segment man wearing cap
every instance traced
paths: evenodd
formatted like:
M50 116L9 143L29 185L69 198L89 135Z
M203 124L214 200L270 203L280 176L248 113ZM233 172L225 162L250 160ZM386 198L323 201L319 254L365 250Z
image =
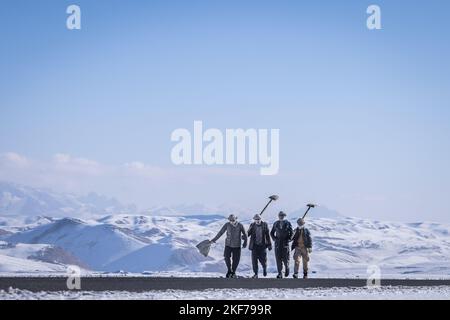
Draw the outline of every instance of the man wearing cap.
M303 277L305 280L308 276L308 269L309 255L312 251L312 241L311 236L309 230L305 227L305 223L304 219L300 218L297 221L298 227L296 228L291 249L294 250L294 263L295 261L294 269L294 273L293 277L298 279L298 273L300 266L301 260L303 263L303 271L304 275Z
M227 267L227 271L226 278L236 278L236 270L239 264L241 253L241 240L243 240L242 248L246 248L247 244L247 235L244 227L241 223L237 221L237 217L232 214L228 218L228 222L223 226L219 232L219 233L210 241L214 243L226 232L224 255L225 263Z
M258 278L258 260L261 264L263 269L263 277L267 276L267 249L272 250L272 245L269 232L269 228L266 222L262 221L260 214L256 214L253 218L254 222L250 224L248 231L248 235L250 238L249 245L249 249L252 253L252 265L254 273L253 278Z
M292 226L290 222L286 219L286 214L282 211L280 211L278 216L279 220L275 222L273 226L270 234L275 244L275 256L277 264L277 268L278 272L277 278L281 278L284 276L282 274L283 264L285 268L285 277L289 277L289 253L290 255L289 247L289 243L291 240L293 233Z

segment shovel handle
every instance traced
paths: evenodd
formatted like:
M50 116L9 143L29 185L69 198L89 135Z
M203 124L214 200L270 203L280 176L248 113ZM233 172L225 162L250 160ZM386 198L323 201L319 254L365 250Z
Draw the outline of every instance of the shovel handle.
M273 200L274 199L270 199L268 203L266 205L262 210L260 213L261 216L265 210L266 210L269 205Z
M311 206L308 206L308 208L304 214L302 218L303 220L311 208Z

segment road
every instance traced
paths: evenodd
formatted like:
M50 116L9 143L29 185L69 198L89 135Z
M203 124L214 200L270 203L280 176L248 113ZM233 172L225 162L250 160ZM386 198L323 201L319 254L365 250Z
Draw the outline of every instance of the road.
M270 278L258 279L242 278L236 279L214 278L188 278L166 277L84 277L80 282L82 291L120 291L141 292L153 290L166 290L170 289L183 290L226 289L234 288L239 289L251 289L284 288L289 289L300 288L362 287L366 286L366 280L362 279L320 279L316 278L303 280L304 279L276 279ZM11 288L33 291L63 291L68 290L67 285L67 278L59 277L0 277L0 290L7 290ZM401 279L386 279L381 281L381 286L421 286L450 286L450 279L446 280L423 280Z

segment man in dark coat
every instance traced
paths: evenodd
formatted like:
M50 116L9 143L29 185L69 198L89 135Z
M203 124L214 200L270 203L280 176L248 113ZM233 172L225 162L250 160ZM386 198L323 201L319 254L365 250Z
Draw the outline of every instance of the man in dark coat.
M269 228L266 222L262 221L261 216L257 213L254 217L254 222L250 226L247 233L250 238L249 249L252 253L252 265L254 273L253 278L258 278L258 260L261 264L263 269L263 277L267 276L267 249L272 250L272 245L269 233Z
M228 219L229 220L221 229L218 234L210 241L214 243L226 232L224 255L225 263L227 267L227 271L226 278L236 278L236 271L240 261L241 251L241 240L243 240L242 248L246 248L247 244L247 235L244 227L241 223L237 221L237 217L235 215L231 214Z
M304 275L303 277L305 280L308 276L308 263L310 259L309 255L312 251L312 241L311 236L309 230L305 226L305 220L301 218L297 220L298 227L296 228L291 249L294 250L294 263L295 261L294 269L294 273L293 277L298 279L298 273L300 266L301 260L303 263L303 271Z
M279 215L279 220L275 222L272 229L270 234L275 244L275 256L277 264L277 268L278 272L277 278L281 278L284 276L282 274L283 264L285 268L285 277L289 276L289 257L290 253L289 246L293 233L292 226L290 222L286 218L286 214L282 211L280 211Z

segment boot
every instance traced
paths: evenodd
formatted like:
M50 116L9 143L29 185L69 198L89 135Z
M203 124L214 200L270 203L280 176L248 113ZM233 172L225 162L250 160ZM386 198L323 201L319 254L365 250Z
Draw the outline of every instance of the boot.
M289 268L286 268L285 271L285 277L288 277L289 275Z
M278 279L282 279L283 278L282 273L278 273L277 277Z
M294 273L293 276L293 278L297 279L298 278L298 274L296 273Z
M263 270L263 276L266 277L267 275L267 271L265 267Z
M304 273L303 279L307 279L308 278L308 274L309 273L305 272Z
M229 269L226 274L226 278L230 278L232 273Z
M253 279L257 279L258 278L258 274L254 274L252 277Z
M237 276L235 272L232 272L230 276L230 278L237 278Z

